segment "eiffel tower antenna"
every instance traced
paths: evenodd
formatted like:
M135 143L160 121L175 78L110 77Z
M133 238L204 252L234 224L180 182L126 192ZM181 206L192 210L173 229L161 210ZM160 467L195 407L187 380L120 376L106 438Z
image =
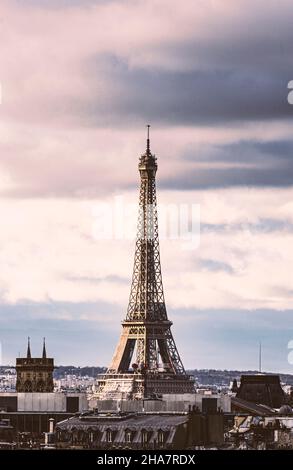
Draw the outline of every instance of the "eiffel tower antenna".
M148 155L150 152L150 126L148 123L147 128L147 149L146 151Z
M263 343L259 342L259 373L263 372L262 371L262 344Z
M156 185L157 159L151 152L149 135L150 125L147 125L147 145L146 152L140 157L138 166L140 177L139 208L133 272L128 307L125 319L122 323L122 330L119 342L110 365L106 373L99 378L98 399L134 399L148 397L154 394L171 393L191 393L195 390L192 378L186 374L184 367L179 355L171 330L172 322L168 319L164 295L161 270L158 228ZM158 369L158 358L161 358L162 368Z

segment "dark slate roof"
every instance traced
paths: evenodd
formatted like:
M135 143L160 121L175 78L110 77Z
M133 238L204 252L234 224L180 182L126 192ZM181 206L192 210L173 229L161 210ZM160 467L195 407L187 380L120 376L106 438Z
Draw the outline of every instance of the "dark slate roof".
M281 407L284 403L285 396L280 383L280 376L273 374L255 374L251 375L242 375L240 385L236 397L253 403L266 405L270 407L277 408Z
M265 416L272 415L276 413L276 410L267 406L260 404L256 404L237 397L232 397L231 400L231 404L236 406L243 410L245 412L260 416Z
M57 423L56 430L73 430L71 429L85 430L90 429L104 431L109 428L112 430L127 429L135 431L139 429L151 430L156 429L160 429L163 431L170 431L175 427L188 421L188 415L174 415L154 414L150 415L146 414L138 414L134 415L129 415L123 419L118 419L114 415L108 417L104 416L88 417L77 417L75 416L66 420Z

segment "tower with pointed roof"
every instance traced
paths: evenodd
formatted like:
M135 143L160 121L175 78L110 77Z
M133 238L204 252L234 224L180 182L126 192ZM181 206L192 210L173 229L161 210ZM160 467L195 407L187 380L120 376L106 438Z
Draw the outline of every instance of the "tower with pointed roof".
M194 392L193 378L187 375L177 349L171 330L172 322L168 319L164 295L161 270L158 228L156 185L157 159L151 152L150 146L149 125L147 125L147 144L145 153L140 157L138 166L140 177L139 210L133 273L128 307L125 319L122 323L122 333L111 363L106 373L99 378L98 399L137 399L171 393L190 393Z
M47 358L45 338L43 340L43 348L42 357L33 358L31 354L31 349L30 338L28 338L27 353L25 358L16 358L16 368L17 376L16 391L22 393L38 392L41 393L43 392L50 393L54 391L53 377L54 363L54 358Z

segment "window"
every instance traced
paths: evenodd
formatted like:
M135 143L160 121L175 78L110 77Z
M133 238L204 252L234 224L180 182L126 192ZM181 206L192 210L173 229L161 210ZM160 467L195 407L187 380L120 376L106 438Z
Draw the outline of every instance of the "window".
M108 443L112 443L113 439L113 434L111 430L107 430L106 439Z
M148 432L144 430L142 432L142 443L145 444L148 442Z
M131 443L132 439L132 435L131 431L127 430L125 433L125 440L127 443Z
M159 431L158 434L158 440L159 446L162 446L164 443L164 433L163 431Z

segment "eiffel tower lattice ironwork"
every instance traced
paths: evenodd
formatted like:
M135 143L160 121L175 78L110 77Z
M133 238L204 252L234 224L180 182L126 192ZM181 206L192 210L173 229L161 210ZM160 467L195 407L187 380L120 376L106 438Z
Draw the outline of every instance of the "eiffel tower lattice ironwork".
M187 375L179 355L171 330L172 322L168 319L164 297L160 259L156 189L157 158L150 152L149 125L148 127L146 152L139 159L140 187L138 223L132 283L126 319L122 323L122 333L111 364L106 373L99 378L98 397L104 399L111 398L115 399L124 398L142 398L167 393L192 393L194 389L193 378Z

